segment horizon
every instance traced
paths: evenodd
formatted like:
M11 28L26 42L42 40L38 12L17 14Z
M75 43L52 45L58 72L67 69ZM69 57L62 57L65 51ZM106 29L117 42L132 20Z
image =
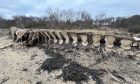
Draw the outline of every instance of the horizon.
M30 0L12 0L3 0L5 1L0 1L0 16L1 16L6 19L10 19L14 16L17 15L34 16L41 17L46 15L46 12L47 8L53 8L51 9L57 8L61 10L66 9L66 10L69 9L76 10L74 11L84 10L88 11L92 16L93 17L94 17L99 14L103 12L108 16L115 17L119 17L117 16L124 17L128 17L134 15L140 15L140 8L139 10L140 4L139 6L140 1L134 0L133 1L131 0L127 1L129 0L107 0L103 1L99 0L73 0L69 1L61 0L50 0L52 1L46 0L36 0L38 1Z

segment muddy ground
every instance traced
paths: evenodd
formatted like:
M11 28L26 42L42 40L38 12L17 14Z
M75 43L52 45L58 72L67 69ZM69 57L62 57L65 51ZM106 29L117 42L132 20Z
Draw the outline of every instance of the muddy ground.
M0 34L0 84L76 84L128 84L140 84L140 55L139 51L133 51L129 50L129 51L119 49L115 50L113 49L93 48L89 49L85 48L69 47L67 49L63 48L67 46L63 46L47 45L46 48L38 47L28 47L22 46L22 43L14 43L11 38L9 34L4 35Z

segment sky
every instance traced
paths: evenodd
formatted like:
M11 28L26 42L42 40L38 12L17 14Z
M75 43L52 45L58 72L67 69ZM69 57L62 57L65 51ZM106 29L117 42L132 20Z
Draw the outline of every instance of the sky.
M137 14L140 14L140 0L0 0L0 16L1 16L8 19L15 15L19 15L34 16L44 16L46 14L46 10L49 8L57 8L61 10L61 9L65 9L80 10L85 10L91 13L92 17L93 17L103 12L106 13L107 16L115 16L113 17L122 16L129 16Z

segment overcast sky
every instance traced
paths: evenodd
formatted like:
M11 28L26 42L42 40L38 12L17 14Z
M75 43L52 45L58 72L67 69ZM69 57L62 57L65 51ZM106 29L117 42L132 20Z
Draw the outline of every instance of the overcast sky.
M51 8L67 9L82 10L84 9L88 11L92 14L93 17L102 12L107 12L105 13L109 16L130 16L136 14L140 14L140 0L0 0L0 15L6 18L10 18L14 15L24 15L31 16L29 15L36 16L41 16L45 15L45 11L48 7Z

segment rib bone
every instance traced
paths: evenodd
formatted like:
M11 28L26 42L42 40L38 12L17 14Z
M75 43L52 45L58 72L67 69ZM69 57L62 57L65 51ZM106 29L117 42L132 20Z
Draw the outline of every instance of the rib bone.
M59 44L62 44L63 42L63 40L60 34L60 32L55 32L59 39Z
M85 46L89 45L88 44L87 37L87 35L80 35L82 41L82 45Z
M78 39L76 34L71 34L71 36L73 40L72 44L73 46L77 46Z
M62 34L66 40L65 43L68 44L69 44L69 40L70 42L69 37L67 33L68 32L62 32Z
M57 41L55 34L54 36L53 32L49 32L50 34L53 38L54 39L54 43L57 43L58 39Z
M105 39L105 43L106 47L110 48L114 47L114 45L115 37L111 36L106 36Z
M100 44L100 42L101 36L97 34L96 34L92 36L93 45L95 46L99 46Z
M121 47L124 49L131 49L131 45L133 42L131 40L123 39L121 41Z
M51 38L49 34L47 33L49 32L44 32L44 33L48 38L48 42L50 43Z

